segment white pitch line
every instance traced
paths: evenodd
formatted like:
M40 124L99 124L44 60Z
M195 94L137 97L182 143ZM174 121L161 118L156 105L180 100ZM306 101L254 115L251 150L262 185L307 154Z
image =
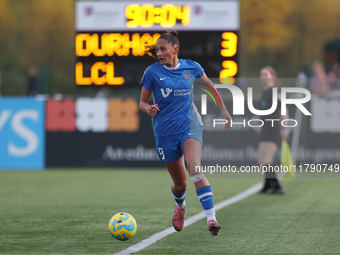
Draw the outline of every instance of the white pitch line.
M171 234L176 232L174 228L171 227L157 233L146 239L134 245L133 245L126 249L112 255L127 255L138 252L151 245L155 243L165 237ZM223 208L242 200L258 192L262 188L262 183L258 183L246 190L234 196L219 203L215 205L215 212ZM194 223L206 217L204 211L203 211L185 220L184 228L189 226Z

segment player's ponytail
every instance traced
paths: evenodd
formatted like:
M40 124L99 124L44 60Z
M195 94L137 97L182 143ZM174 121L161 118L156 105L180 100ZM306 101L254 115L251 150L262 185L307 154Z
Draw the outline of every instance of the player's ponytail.
M176 45L180 46L180 45L178 37L178 32L175 30L170 30L170 31L168 30L167 32L162 34L159 38L159 39L163 39L168 40L166 41L174 46Z
M156 52L156 46L154 45L149 45L144 47L146 48L145 52L152 57L156 59L158 59Z
M180 44L178 38L178 32L175 30L169 30L171 31L167 31L161 35L158 39L164 39L173 46L177 45L180 46ZM146 46L146 53L151 56L157 59L156 49L155 45L148 45L150 46Z
M170 30L172 31L168 31L166 32L176 37L177 38L177 42L179 45L178 36L178 32L175 30Z

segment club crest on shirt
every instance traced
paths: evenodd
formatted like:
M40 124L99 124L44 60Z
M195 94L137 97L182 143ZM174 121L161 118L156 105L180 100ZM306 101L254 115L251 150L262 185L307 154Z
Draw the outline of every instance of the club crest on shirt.
M190 78L190 72L185 72L187 73L183 73L182 76L187 80L191 79Z

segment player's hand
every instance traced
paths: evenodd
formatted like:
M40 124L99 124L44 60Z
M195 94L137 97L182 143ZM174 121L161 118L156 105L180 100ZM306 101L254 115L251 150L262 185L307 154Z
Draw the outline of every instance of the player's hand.
M227 123L225 125L224 130L230 130L231 128L232 119L229 113L228 114L228 110L227 112L226 110L222 112L222 115L225 120L227 120Z
M281 133L281 137L283 140L287 140L289 136L289 130L286 128L281 128L280 133Z
M262 132L262 127L258 127L257 129L256 127L256 131L259 136Z
M158 104L154 104L156 105L150 105L150 107L148 111L148 114L153 117L157 114L158 110L159 112Z

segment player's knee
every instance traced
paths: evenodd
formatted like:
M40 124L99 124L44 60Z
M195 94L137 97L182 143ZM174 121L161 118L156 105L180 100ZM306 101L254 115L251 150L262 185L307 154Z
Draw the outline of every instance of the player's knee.
M179 194L180 194L186 191L187 187L187 180L183 181L182 181L174 184L173 189L174 193Z
M195 162L191 162L188 164L187 162L187 166L189 171L190 176L192 176L200 173L201 165L199 161Z

